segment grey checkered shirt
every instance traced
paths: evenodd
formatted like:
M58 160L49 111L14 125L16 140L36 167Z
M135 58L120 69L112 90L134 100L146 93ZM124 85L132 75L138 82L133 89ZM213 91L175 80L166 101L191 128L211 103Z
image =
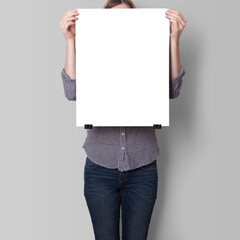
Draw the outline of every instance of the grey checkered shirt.
M135 169L153 162L159 156L159 150L154 127L93 127L94 128L88 130L88 133L83 146L88 158L96 164L112 169L117 169L122 172ZM76 101L76 79L71 79L63 67L61 74L64 90L65 97L71 101ZM185 74L185 70L181 65L181 70L178 76L174 78L169 77L169 98L173 99L179 96L182 85L182 78Z

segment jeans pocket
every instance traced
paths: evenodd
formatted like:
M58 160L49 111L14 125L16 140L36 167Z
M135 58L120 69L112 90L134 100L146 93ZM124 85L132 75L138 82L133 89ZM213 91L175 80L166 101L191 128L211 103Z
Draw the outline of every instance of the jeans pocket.
M86 156L85 168L92 169L98 168L97 167L98 165L92 161L87 157Z
M157 165L156 158L152 163L142 166L141 169L145 171L156 171L157 169Z

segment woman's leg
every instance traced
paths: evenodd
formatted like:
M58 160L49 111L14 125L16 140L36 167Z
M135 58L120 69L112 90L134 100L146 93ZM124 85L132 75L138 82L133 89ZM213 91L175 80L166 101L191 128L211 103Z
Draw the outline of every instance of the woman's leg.
M148 165L141 167L137 169L126 172L126 180L123 185L122 200L122 223L123 233L122 231L123 240L146 240L147 238L150 221L155 202L157 196L158 176L156 160L154 162Z
M88 158L86 160L84 172L84 194L90 214L95 236L95 240L119 240L119 229L120 207L120 197L118 177L118 169L108 169L104 167L98 165L94 163Z

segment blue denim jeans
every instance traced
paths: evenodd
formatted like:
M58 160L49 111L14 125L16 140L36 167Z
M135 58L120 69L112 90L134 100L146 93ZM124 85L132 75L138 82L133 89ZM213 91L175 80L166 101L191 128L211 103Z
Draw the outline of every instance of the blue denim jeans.
M90 214L91 219L95 236L95 240L119 240L120 238L119 234L120 204L122 208L122 240L146 240L152 213L157 196L158 178L157 165L156 160L149 164L133 170L122 172L117 169L109 169L94 163L87 157L84 170L84 194Z

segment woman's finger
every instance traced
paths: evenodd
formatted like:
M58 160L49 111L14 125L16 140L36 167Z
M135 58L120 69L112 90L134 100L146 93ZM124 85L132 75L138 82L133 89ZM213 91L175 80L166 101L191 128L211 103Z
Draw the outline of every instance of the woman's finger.
M72 21L68 21L70 22L67 22L64 26L62 30L64 34L66 34L70 25L74 25L76 23Z
M171 12L181 16L183 18L184 18L182 14L180 13L181 12L173 9L169 9L165 12Z
M75 12L77 10L71 10L69 11L64 13L64 14L59 24L62 24L66 16L70 14Z
M174 19L170 19L170 22L172 22L178 26L179 25L179 21Z
M166 15L170 16L174 16L178 18L179 20L180 22L181 20L182 25L185 25L186 24L186 20L184 18L181 14L180 12L173 10L168 10L167 12L166 10Z
M60 27L64 27L64 26L68 21L73 20L78 20L78 18L74 16L72 16L65 18L65 20L60 24L59 25Z
M73 9L69 11L68 11L65 13L66 15L70 13L78 11L76 10L78 9Z
M78 10L72 10L67 12L66 12L61 20L59 24L63 24L65 22L66 18L68 18L70 16L75 16L80 14L76 11Z
M61 24L65 23L67 18L72 16L76 16L80 14L76 12L77 13L74 12L66 15L65 14L61 21L60 24Z
M74 21L70 21L66 24L66 28L67 30L69 26L75 24L75 22Z
M179 22L180 24L181 22L181 25L185 26L185 22L179 17L175 15L171 14L173 15L167 14L166 15L166 16L172 19L173 18L178 20Z
M170 21L173 22L178 23L178 24L182 29L184 26L179 20L179 19L173 16L174 17L171 17Z
M64 21L64 25L68 22L72 20L78 20L78 17L72 16L74 17L70 17L66 18L65 23Z
M65 13L65 17L77 15L79 14L77 11L77 10L73 11L72 13L72 11L68 13Z
M174 16L179 19L179 20L183 25L185 22L185 21L182 16L181 14L176 11L172 12L174 11L167 11L166 14L168 16Z
M186 24L186 20L180 12L172 9L170 9L166 12L169 13L173 13L179 16L180 18L181 16L181 18Z

